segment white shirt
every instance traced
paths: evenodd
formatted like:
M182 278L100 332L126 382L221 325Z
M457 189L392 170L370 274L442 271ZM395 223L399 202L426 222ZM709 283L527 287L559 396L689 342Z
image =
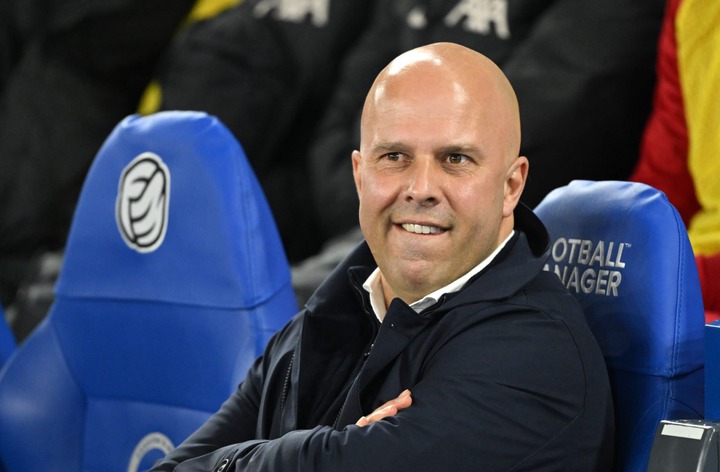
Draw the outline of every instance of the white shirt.
M435 304L443 294L459 291L463 287L467 281L490 264L497 255L505 246L514 234L514 229L510 234L491 254L472 269L465 274L449 284L408 305L418 313L427 308ZM384 291L382 287L380 269L376 268L362 286L369 294L371 306L378 320L382 322L387 312L384 297Z

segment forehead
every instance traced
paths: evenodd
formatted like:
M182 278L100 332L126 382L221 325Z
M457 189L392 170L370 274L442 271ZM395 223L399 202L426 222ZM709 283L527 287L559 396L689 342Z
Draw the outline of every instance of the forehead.
M409 144L433 140L434 147L451 145L483 147L490 153L495 146L502 146L502 140L507 139L509 145L520 139L510 135L520 120L512 118L513 108L502 102L507 96L499 88L497 77L484 69L470 70L449 66L439 61L404 62L391 67L381 76L368 95L363 112L361 131L361 147L366 148L380 141L395 142L403 141Z
M402 142L408 145L421 142L432 143L433 147L454 145L464 147L472 146L479 147L478 141L487 141L494 133L497 122L493 120L491 108L480 100L474 100L467 90L456 83L441 83L429 81L425 79L410 84L404 87L397 83L393 83L378 89L372 104L366 111L363 122L362 133L363 142L367 145L375 145L379 142Z
M460 105L465 104L470 100L473 93L473 83L463 79L454 71L445 67L438 61L425 61L408 65L401 64L389 67L384 76L376 85L370 95L369 106L376 108L390 107L398 104L413 105L417 107L428 106L437 108L439 105L446 104Z
M466 119L485 119L495 114L494 110L501 108L501 95L497 90L497 79L488 71L482 68L473 68L443 61L432 56L426 58L420 53L400 57L405 60L399 60L391 64L380 76L368 95L365 105L364 115L369 119L381 119L388 115L394 118L413 115L416 119L436 117L462 116Z

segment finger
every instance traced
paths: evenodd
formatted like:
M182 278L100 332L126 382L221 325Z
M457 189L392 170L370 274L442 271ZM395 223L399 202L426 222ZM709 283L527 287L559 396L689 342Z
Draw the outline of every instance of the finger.
M398 410L394 405L389 405L383 408L379 408L369 415L365 417L369 423L377 422L387 417L397 414Z
M395 406L400 410L409 407L412 403L412 396L410 390L405 390L397 398L393 400Z
M369 424L380 420L388 416L391 416L397 413L397 409L392 406L388 406L380 409L377 409L369 415L361 417L356 423L357 426L365 426Z
M412 402L411 392L406 389L397 397L389 401L377 408L369 415L361 417L355 424L362 427L374 422L379 421L387 417L396 415L401 410L410 406Z
M406 389L397 397L385 403L376 409L375 411L379 411L390 406L394 406L399 407L399 409L405 408L411 405L412 401L411 392Z

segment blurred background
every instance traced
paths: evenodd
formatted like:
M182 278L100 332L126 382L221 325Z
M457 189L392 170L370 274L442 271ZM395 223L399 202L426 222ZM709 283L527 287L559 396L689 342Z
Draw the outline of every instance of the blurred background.
M177 109L205 111L220 118L240 141L267 196L293 270L293 284L302 303L332 267L362 238L357 228L357 199L352 178L350 154L359 144L359 115L365 95L376 74L398 53L429 42L450 41L464 44L490 57L503 69L518 93L523 131L522 152L532 163L523 201L533 208L549 191L574 179L628 180L639 161L642 137L651 112L657 76L658 41L668 5L662 0L31 0L4 0L0 5L0 299L18 341L22 341L48 310L76 200L89 165L110 131L125 115Z

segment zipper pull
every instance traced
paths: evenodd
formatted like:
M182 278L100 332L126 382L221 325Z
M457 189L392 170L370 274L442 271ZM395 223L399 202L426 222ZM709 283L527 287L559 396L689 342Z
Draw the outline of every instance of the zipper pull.
M226 468L230 461L230 460L231 459L227 458L225 459L224 459L216 470L216 472L223 472Z
M369 347L367 351L362 355L363 360L366 360L369 356L374 346L374 343L372 343Z

